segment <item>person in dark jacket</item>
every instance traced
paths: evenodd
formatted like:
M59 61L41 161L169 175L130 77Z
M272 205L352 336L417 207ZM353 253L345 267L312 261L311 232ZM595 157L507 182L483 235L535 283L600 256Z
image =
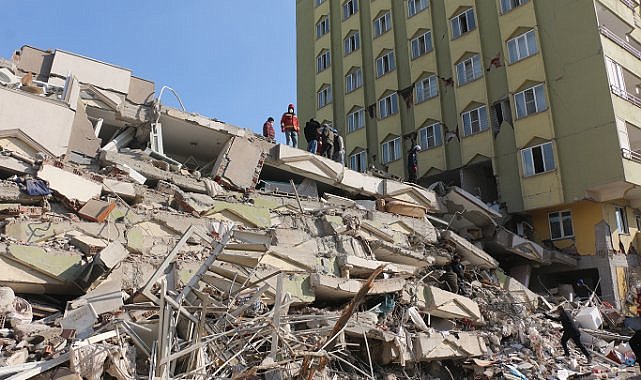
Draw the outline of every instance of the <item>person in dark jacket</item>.
M634 353L636 357L636 360L639 365L640 369L641 367L641 330L637 330L628 343L629 343L630 347Z
M546 313L544 317L561 323L563 333L561 339L561 345L567 358L570 354L567 344L570 339L573 340L576 345L586 357L589 364L591 361L591 355L582 343L580 339L580 331L574 322L570 314L560 305L557 309L559 317L552 316Z
M312 118L306 123L304 130L305 139L307 140L308 144L307 150L312 153L316 154L318 147L318 140L320 132L319 131L321 127L320 123Z
M275 141L275 131L273 127L274 122L274 118L273 117L269 117L263 126L263 136L270 140L271 142Z
M297 148L298 144L299 121L295 112L294 105L289 103L287 112L282 115L281 122L281 131L285 134L286 140L286 144L289 145L291 140L292 147Z
M408 161L407 159L408 171L409 177L408 182L412 183L416 183L418 178L417 176L418 172L418 163L417 154L421 149L419 145L416 145L412 147L408 153Z

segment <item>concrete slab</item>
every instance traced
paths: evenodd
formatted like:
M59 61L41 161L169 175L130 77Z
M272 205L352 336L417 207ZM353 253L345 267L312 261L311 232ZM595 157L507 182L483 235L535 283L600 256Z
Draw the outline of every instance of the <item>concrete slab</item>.
M398 245L378 240L368 242L372 251L377 260L413 266L418 268L422 268L433 264L434 258L430 256L426 256L424 252L413 251L399 247Z
M503 217L501 214L485 204L483 201L461 188L455 186L450 188L444 200L448 210L452 215L456 212L460 213L463 217L471 222L478 227L483 227L494 226L498 223L496 221Z
M190 213L194 213L198 215L201 215L205 213L215 206L215 202L212 197L206 194L197 193L189 192L185 192L178 190L174 193L174 197L181 210Z
M40 247L34 246L14 245L9 246L7 250L7 257L24 265L34 270L56 279L69 282L76 280L82 271L84 265L80 254L69 252L46 251Z
M99 197L102 191L102 184L84 178L75 174L50 165L45 164L38 173L38 177L48 182L51 189L55 191L70 201L76 200L84 204L91 199Z
M329 276L318 273L315 273L310 276L310 281L311 285L314 290L317 299L331 300L342 299L346 299L355 296L365 282L364 280L348 279ZM402 278L385 279L375 280L368 294L372 295L394 293L402 290L406 281Z
M80 233L71 233L70 236L70 244L78 248L82 252L87 255L91 256L95 255L106 247L107 247L107 242L101 239L99 239Z
M258 145L253 143L250 139L242 137L233 137L227 141L213 166L211 174L211 178L219 178L222 184L228 188L246 191L256 187L266 154Z
M43 241L71 230L75 227L68 222L57 222L53 221L47 222L42 222L26 220L13 220L6 223L4 232L8 237L17 241L30 243Z
M121 198L127 201L133 201L136 197L136 191L135 187L133 183L120 181L107 178L103 182L103 193L115 193Z
M431 335L420 333L413 339L413 347L416 360L420 362L448 359L456 359L480 356L484 355L487 350L484 340L482 337L470 332L457 332L454 334L445 333L436 333Z
M398 274L404 277L413 275L419 269L414 266L367 259L354 256L349 256L339 256L337 259L338 264L342 271L345 273L349 273L349 277L366 278L380 266L385 265L384 273L394 274ZM342 276L347 277L345 274Z
M469 241L450 230L442 232L442 238L452 243L453 243L456 248L456 252L462 256L463 260L462 259L463 264L475 266L484 269L493 269L498 268L499 264L494 258L480 248L477 247Z
M425 303L425 311L437 317L449 319L468 319L474 321L482 321L482 316L477 303L466 297L449 292L433 286L426 286L421 293L420 289L417 295L419 299L423 298Z

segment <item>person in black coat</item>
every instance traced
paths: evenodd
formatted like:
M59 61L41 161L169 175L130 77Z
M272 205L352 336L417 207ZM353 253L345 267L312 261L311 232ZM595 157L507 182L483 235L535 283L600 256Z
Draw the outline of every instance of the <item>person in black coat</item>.
M641 330L637 330L628 343L629 343L630 346L636 357L636 360L639 365L640 369L641 367Z
M556 309L560 316L556 317L552 316L546 313L545 315L547 318L562 323L563 333L561 339L561 345L567 358L570 354L567 344L570 339L573 340L576 345L586 357L589 364L591 361L591 355L582 343L580 339L580 331L567 311L561 306Z

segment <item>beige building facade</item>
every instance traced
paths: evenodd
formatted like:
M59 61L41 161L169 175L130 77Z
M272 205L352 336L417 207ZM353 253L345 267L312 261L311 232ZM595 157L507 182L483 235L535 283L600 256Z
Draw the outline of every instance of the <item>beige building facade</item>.
M436 182L459 186L486 202L498 205L513 219L513 231L581 256L609 257L637 252L641 217L641 17L637 0L487 0L297 0L298 113L303 122L312 118L333 122L345 139L347 165L356 171L377 168L407 179L407 154L412 145L422 146L418 157L419 183L427 187ZM596 265L591 258L579 270L597 267L599 277L632 277L626 263L637 255L627 255L628 260ZM614 281L623 285L613 291L622 297L627 293L626 281ZM579 271L576 278L587 274Z

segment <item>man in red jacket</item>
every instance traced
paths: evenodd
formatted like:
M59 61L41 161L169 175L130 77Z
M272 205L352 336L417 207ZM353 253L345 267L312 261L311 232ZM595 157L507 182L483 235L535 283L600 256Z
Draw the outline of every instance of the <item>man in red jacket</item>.
M291 140L293 148L298 148L298 142L299 122L297 117L294 111L294 104L289 104L287 112L282 115L281 122L281 131L285 133L286 140L286 144L289 145Z
M263 136L270 140L271 142L275 141L275 132L273 127L274 121L273 117L269 117L263 126Z

